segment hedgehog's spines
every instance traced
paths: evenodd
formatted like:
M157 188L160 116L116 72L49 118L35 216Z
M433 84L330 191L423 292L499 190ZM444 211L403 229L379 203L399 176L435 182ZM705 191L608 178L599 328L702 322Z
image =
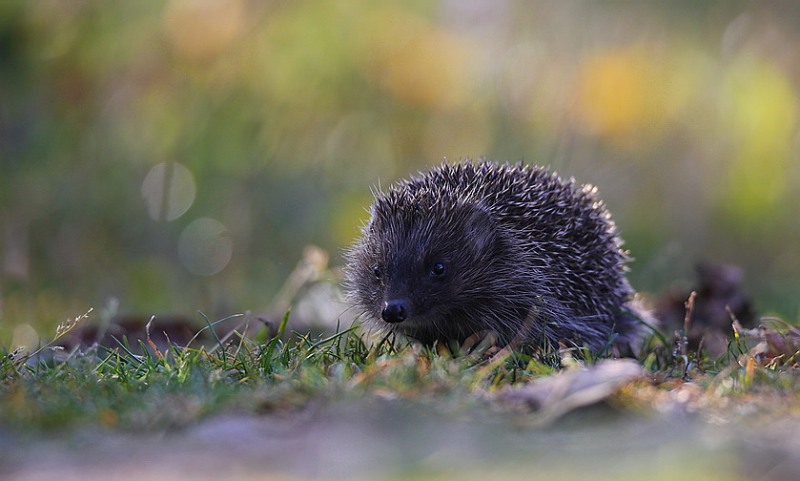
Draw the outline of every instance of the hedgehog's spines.
M455 164L444 164L427 172L396 183L385 192L377 194L371 210L372 217L358 244L348 253L347 283L352 299L380 326L382 303L399 295L413 313L408 321L384 326L427 342L451 337L460 339L472 332L488 329L496 331L505 343L523 333L528 339L544 338L556 345L561 340L598 348L606 344L614 329L626 343L638 337L635 326L620 317L634 294L625 277L629 256L606 207L592 185L578 185L573 178L564 180L547 168L517 164L466 161ZM441 263L447 275L430 277L427 263ZM372 278L372 265L381 264L387 276L379 282ZM536 320L527 325L530 315Z

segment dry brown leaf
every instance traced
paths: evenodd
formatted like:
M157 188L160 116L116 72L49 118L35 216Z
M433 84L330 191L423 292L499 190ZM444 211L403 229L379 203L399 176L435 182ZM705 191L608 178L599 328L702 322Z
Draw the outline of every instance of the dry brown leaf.
M549 377L538 379L521 387L504 389L495 396L495 400L504 403L521 406L527 409L536 411L540 414L542 422L550 422L575 409L597 403L609 397L626 384L645 376L645 371L639 363L632 359L603 360L591 366L567 370Z

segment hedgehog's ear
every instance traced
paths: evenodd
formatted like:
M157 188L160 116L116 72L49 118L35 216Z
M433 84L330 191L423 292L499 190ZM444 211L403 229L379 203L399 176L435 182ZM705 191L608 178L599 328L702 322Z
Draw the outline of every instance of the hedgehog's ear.
M475 206L471 211L467 221L467 226L466 239L470 244L474 246L476 252L483 252L492 248L497 240L496 226L489 213L482 208Z

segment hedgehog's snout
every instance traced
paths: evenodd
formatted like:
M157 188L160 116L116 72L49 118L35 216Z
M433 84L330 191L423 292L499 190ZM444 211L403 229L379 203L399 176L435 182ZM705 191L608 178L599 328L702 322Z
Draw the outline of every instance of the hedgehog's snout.
M389 323L401 323L409 317L409 302L404 299L394 299L394 300L385 301L381 316L383 320Z

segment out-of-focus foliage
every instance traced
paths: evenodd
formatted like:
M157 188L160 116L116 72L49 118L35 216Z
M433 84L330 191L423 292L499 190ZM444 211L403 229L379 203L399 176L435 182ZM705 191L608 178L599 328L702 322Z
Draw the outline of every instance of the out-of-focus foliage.
M66 312L83 312L87 306L139 313L204 311L217 314L265 307L308 243L321 245L335 254L355 236L370 198L369 189L443 160L470 156L551 164L557 171L599 185L636 259L631 277L638 288L655 291L689 275L696 260L707 259L743 265L761 307L796 317L800 284L800 171L797 111L800 86L800 6L793 2L563 2L419 0L415 2L198 0L116 2L47 0L29 1L0 2L0 319L5 336L16 326L58 322Z

